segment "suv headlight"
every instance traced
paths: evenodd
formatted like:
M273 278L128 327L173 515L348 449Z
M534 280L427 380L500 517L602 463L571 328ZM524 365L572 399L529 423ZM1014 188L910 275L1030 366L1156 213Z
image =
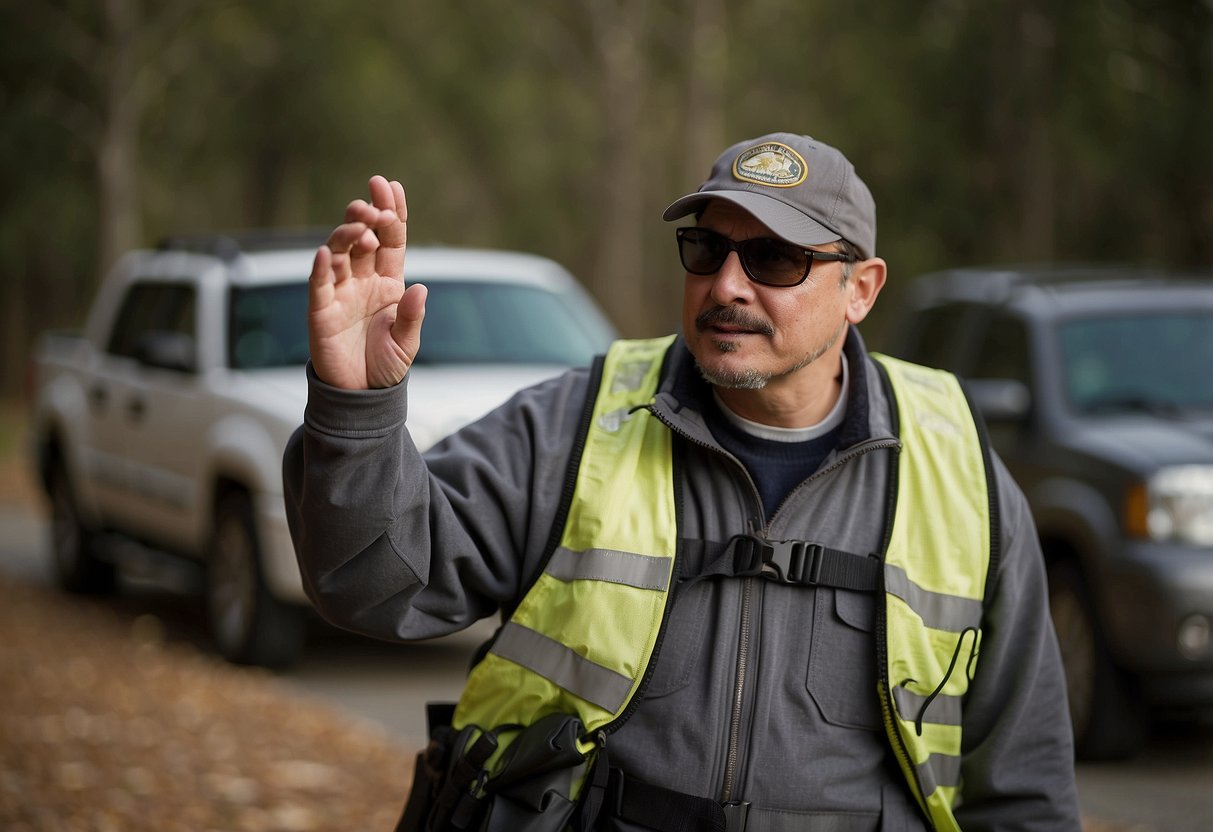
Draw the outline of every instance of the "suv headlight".
M1145 482L1129 490L1126 508L1126 525L1130 533L1158 541L1176 541L1198 546L1213 546L1213 465L1184 465L1162 468Z

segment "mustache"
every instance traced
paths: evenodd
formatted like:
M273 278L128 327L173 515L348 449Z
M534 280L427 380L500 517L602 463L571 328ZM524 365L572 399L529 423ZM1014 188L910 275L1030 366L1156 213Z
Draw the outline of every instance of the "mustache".
M719 325L733 326L768 336L774 336L773 328L767 321L752 316L737 306L717 307L700 313L695 320L696 328L700 330L709 327Z

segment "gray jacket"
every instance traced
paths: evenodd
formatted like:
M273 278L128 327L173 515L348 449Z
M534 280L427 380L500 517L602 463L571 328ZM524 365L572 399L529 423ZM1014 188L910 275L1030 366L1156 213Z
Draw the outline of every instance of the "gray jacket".
M284 462L287 509L307 593L320 613L334 624L384 639L417 639L450 633L516 603L540 570L588 386L589 371L575 370L527 390L421 456L407 434L405 385L378 391L341 391L319 382L309 368L310 394L304 425L291 440ZM677 597L647 693L628 722L610 738L611 761L630 776L692 795L751 802L750 829L927 829L888 747L877 695L873 595L823 587L805 588L740 577L697 581ZM1076 830L1080 828L1064 680L1048 609L1042 558L1026 501L1000 461L996 461L1002 549L995 594L986 612L981 654L964 709L963 796L955 815L965 830ZM681 340L677 341L653 409L683 439L683 536L722 541L747 531L773 539L803 538L857 553L880 551L889 463L898 446L881 383L856 331L850 331L845 348L851 387L839 447L767 518L747 470L716 443L701 413L710 396ZM690 558L681 563L684 578L703 566Z

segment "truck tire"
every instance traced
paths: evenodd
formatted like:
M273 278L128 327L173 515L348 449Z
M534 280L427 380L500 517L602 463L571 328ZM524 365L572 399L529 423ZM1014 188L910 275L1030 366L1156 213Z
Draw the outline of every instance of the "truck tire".
M59 587L70 592L86 594L108 594L116 589L116 569L114 564L101 559L97 555L99 535L82 521L73 486L63 461L59 459L53 463L47 485L47 490L51 507L50 529L55 576Z
M1093 604L1080 570L1071 560L1051 565L1048 576L1050 609L1063 661L1077 757L1084 760L1114 760L1130 758L1140 751L1147 737L1148 720L1144 707L1135 693L1130 679L1114 664L1098 626Z
M216 507L211 544L206 563L206 605L211 634L220 654L234 663L275 667L287 666L299 658L304 644L305 618L302 608L278 600L270 593L263 578L259 543L251 502L243 492L230 492L221 497Z

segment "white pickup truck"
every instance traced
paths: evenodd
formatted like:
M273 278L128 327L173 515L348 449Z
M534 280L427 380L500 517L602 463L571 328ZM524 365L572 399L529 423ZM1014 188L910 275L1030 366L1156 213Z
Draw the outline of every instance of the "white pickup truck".
M31 425L35 463L51 503L52 548L59 583L72 592L114 591L123 550L134 540L142 551L173 554L201 563L211 632L220 653L235 662L282 666L298 657L304 644L306 602L286 524L280 473L285 442L302 420L305 397L307 277L319 238L246 237L171 238L157 249L132 252L123 257L102 284L80 335L46 334L34 357L35 399ZM423 448L490 409L517 389L574 365L586 363L614 337L614 329L566 270L544 258L516 253L410 246L406 278L430 286L422 351L410 374L410 433Z

